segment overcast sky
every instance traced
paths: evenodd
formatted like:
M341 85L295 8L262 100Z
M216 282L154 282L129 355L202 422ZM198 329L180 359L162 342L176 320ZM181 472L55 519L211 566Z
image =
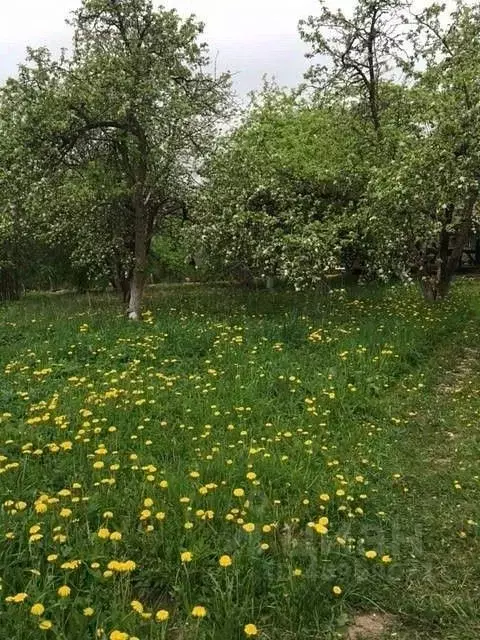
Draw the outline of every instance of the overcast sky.
M243 94L252 89L260 87L263 73L276 76L280 84L294 85L300 81L307 62L304 58L305 48L297 33L297 24L299 19L317 11L318 0L164 0L163 4L168 7L175 7L182 14L195 13L206 25L205 38L210 45L212 55L218 55L217 61L219 70L229 70L235 73L235 85L239 93ZM26 46L46 46L54 50L70 45L70 30L65 24L65 19L71 10L80 5L80 0L0 0L0 83L14 73L18 64L24 59Z
M205 39L210 43L212 57L217 55L217 66L220 71L228 70L235 74L235 85L238 93L243 94L260 87L263 74L274 76L281 85L293 86L300 81L308 62L304 57L306 50L298 35L297 28L298 20L318 11L318 0L164 0L163 4L168 7L175 7L182 14L195 13L206 25ZM70 42L70 29L64 23L70 11L80 6L80 0L0 0L0 83L15 72L17 65L24 59L26 46L46 46L53 50L58 50L63 46L68 47ZM355 0L332 0L329 5L349 10Z

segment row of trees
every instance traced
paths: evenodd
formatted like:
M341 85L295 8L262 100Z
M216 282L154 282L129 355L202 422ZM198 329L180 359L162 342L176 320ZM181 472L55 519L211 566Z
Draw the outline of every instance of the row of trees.
M0 290L6 298L17 294L29 272L69 265L81 283L97 276L107 277L129 303L129 317L138 319L153 240L172 229L184 248L214 272L227 271L286 281L298 289L319 285L332 270L359 268L366 276L418 278L428 299L444 298L477 220L480 168L480 4L458 3L450 17L437 3L415 15L409 0L359 0L352 15L332 11L321 3L319 14L300 23L300 36L310 45L312 62L305 84L290 92L268 83L240 116L234 111L228 74L215 75L208 71L208 51L199 40L203 26L193 18L182 20L175 11L154 8L150 0L85 0L71 21L74 31L73 52L56 60L44 49L30 52L17 77L8 81L0 93Z
M476 227L480 171L479 120L480 98L480 6L460 3L447 21L442 7L436 4L415 15L409 2L401 0L360 0L352 16L323 7L319 15L300 23L301 36L311 47L311 57L322 62L311 67L306 77L312 90L287 93L268 87L254 101L239 127L222 141L214 158L206 165L205 182L199 192L199 232L203 232L206 247L218 246L213 254L231 262L247 264L257 273L284 277L300 288L318 283L334 268L362 267L363 272L382 277L419 278L426 298L435 299L445 297L466 243Z

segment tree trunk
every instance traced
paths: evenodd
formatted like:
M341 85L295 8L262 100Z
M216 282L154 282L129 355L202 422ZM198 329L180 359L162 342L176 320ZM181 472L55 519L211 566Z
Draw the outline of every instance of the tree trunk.
M132 271L130 268L127 272L120 261L116 261L112 269L111 284L115 290L122 299L123 303L128 303L130 298L130 289L132 277Z
M438 279L436 275L432 276L423 276L420 283L422 293L425 300L432 302L444 299L448 294L454 273L447 277L445 273L442 279Z
M6 301L19 300L21 293L21 285L14 268L0 267L0 300Z
M148 230L148 222L146 213L143 206L136 206L135 241L135 256L133 272L130 288L130 296L128 314L130 320L136 321L140 320L142 302L146 279L148 250L149 243Z
M444 299L448 295L453 278L459 267L464 249L472 230L472 223L473 213L477 202L478 194L473 193L464 211L464 218L457 232L453 237L453 245L449 251L452 235L446 229L446 223L441 232L438 265L435 273L429 273L427 268L425 274L421 280L421 288L425 299L429 301L435 301ZM453 208L451 213L453 216Z

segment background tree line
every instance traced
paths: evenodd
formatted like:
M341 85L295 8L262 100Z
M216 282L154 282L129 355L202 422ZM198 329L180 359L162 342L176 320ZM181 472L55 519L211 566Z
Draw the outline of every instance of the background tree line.
M457 2L451 14L437 3L416 14L409 0L358 0L353 13L334 12L319 1L319 12L299 23L300 37L309 45L312 64L301 87L286 91L268 82L245 109L236 109L228 74L214 75L209 69L208 49L201 41L202 25L193 17L183 20L176 12L154 7L150 0L85 0L72 17L73 48L56 60L46 49L30 50L16 77L8 80L0 90L0 298L14 298L26 287L73 285L80 289L111 283L126 302L131 319L138 319L148 273L186 276L199 267L204 276L278 280L297 289L320 286L329 275L345 270L361 272L364 277L417 279L429 300L445 297L465 246L477 226L480 168L480 3Z

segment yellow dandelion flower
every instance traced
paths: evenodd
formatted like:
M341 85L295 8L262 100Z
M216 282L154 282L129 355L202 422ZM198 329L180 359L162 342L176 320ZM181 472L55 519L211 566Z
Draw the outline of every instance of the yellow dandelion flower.
M162 609L158 611L157 610L155 617L158 622L164 622L168 620L170 615L168 611L163 609Z
M203 618L207 615L207 611L205 607L198 605L197 605L193 607L191 614L194 617L199 618Z
M31 615L38 616L40 616L44 614L45 608L43 604L39 603L35 603L31 608L30 611Z
M40 502L35 504L35 512L38 514L42 514L46 512L47 512L48 508L47 504Z
M28 594L24 592L21 592L13 596L9 596L4 600L7 602L18 603L16 604L22 603L28 598Z
M249 637L258 635L258 629L255 624L250 623L246 625L245 625L244 629L245 635Z
M134 611L137 613L142 614L144 610L142 603L136 600L133 600L130 604L131 607L133 611Z
M219 563L221 567L228 567L232 565L232 558L228 555L222 555L219 559Z
M320 535L324 535L328 533L328 528L322 524L320 523L315 523L313 529Z
M180 553L181 561L182 563L186 563L191 562L193 558L193 554L191 552L187 551Z
M51 621L47 620L42 620L38 625L41 630L50 630L52 627L53 626Z

